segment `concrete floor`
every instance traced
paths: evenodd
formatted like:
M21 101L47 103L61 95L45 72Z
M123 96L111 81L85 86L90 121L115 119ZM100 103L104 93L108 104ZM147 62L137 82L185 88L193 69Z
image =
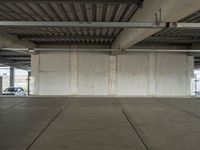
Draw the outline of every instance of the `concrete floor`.
M0 98L0 150L148 150L200 150L200 99L168 98L82 98L62 98L37 97L33 98Z

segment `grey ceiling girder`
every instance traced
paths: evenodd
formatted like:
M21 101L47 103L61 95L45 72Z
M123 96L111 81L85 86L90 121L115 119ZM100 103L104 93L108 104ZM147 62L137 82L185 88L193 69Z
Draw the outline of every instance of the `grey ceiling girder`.
M54 39L58 38L69 39L103 39L101 38L106 39L114 39L115 37L116 36L112 36L96 35L23 35L18 37L21 39L25 39L29 40L34 39Z
M174 24L175 26L175 28L185 28L196 29L200 29L200 23L178 23ZM173 24L171 24L172 26L173 28Z
M4 3L7 2L5 3L13 2L11 3L15 2L19 3L20 2L25 3L23 2L38 3L53 3L51 2L56 3L112 3L127 4L139 4L143 2L143 0L0 0L0 3Z
M196 43L200 42L200 37L170 37L156 36L150 36L152 37L147 37L149 38L145 39L151 42L158 42L173 43Z
M21 27L25 28L26 27L60 27L79 28L164 28L183 28L196 29L200 29L200 23L186 23L168 22L163 22L159 23L151 22L73 22L51 21L0 21L0 27Z
M88 51L93 52L101 51L108 52L114 52L118 51L131 52L179 52L188 53L186 52L195 53L200 53L200 50L192 49L137 49L139 48L133 49L111 49L107 48L97 49L99 48L94 49L90 49L86 48L88 49L80 48L73 49L67 48L34 48L32 49L31 50L31 51L73 51L88 52ZM20 51L22 50L21 48L5 48L2 50ZM29 48L25 48L23 50L29 52L30 50Z
M162 23L158 24L153 22L72 22L52 21L0 21L0 27L38 27L60 27L79 28L166 28L168 24L166 23Z

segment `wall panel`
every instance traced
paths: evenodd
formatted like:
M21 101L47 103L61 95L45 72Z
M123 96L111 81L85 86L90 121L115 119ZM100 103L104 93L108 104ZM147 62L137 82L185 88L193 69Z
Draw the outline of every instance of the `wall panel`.
M122 95L133 96L166 96L166 95L170 96L175 95L184 96L190 94L190 83L192 75L192 71L193 65L191 56L187 56L187 54L181 53L177 53L135 52L131 52L114 56L110 56L109 53L99 52L44 52L37 55L32 56L32 74L35 79L35 94L46 95L114 95L118 96Z

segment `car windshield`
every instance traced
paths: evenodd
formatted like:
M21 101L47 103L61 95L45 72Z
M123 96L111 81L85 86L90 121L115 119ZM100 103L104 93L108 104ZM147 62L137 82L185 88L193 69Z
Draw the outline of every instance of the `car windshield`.
M17 92L19 90L16 88L8 88L3 91L5 92Z

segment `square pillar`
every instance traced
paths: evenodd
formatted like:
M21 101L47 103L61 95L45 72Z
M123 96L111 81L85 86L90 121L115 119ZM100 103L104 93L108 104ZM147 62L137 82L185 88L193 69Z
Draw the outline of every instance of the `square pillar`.
M15 85L15 69L12 67L10 67L10 82L9 86L12 87L16 86Z

